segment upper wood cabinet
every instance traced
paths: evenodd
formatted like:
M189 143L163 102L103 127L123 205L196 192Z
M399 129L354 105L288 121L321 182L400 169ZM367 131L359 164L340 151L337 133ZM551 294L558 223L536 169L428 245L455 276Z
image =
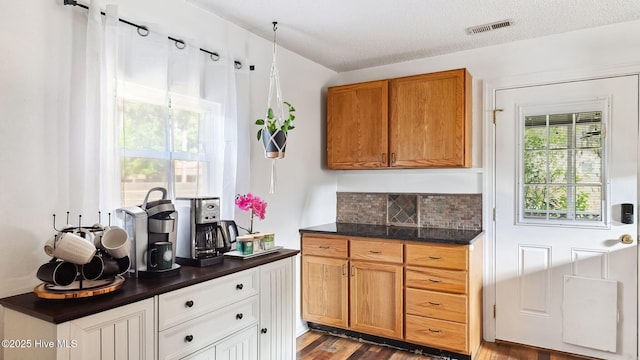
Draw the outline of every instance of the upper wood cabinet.
M388 167L388 80L355 84L328 88L327 107L327 133L328 167L332 169L358 169Z
M471 167L471 143L472 139L471 124L471 77L466 68L448 71L356 84L333 87L328 89L327 134L328 168L335 169L400 168L424 168Z

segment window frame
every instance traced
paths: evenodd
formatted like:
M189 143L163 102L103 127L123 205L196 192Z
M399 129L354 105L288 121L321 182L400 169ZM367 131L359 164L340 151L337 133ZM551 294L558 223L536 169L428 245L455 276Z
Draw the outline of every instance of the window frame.
M610 98L600 98L580 99L566 102L535 104L516 104L516 111L517 119L516 134L517 148L516 183L515 225L534 226L610 229L611 225L609 207L610 209L610 179L608 170L610 162L610 143L606 135L610 119ZM524 217L525 192L524 167L525 143L524 139L527 117L535 116L572 113L591 112L598 111L602 113L601 128L602 161L601 174L601 220L560 219L536 219Z

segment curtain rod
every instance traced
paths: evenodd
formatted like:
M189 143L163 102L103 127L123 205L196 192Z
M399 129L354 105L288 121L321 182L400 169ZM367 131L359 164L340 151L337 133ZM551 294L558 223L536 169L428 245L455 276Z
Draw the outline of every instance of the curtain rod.
M146 26L133 23L124 19L119 18L118 20L126 24L137 28L138 32L141 36L145 36L149 33L149 29ZM77 2L76 0L64 0L64 5L68 5L77 6L89 10L88 6ZM209 54L212 60L218 61L220 57L218 53L209 51L200 47L199 50ZM168 39L176 42L176 44L180 49L184 48L185 44L184 40L174 38L168 35ZM236 69L242 69L242 64L239 60L234 60L234 65ZM254 70L254 66L250 65L250 70ZM106 15L104 11L100 11L102 15ZM183 44L180 48L177 44ZM147 33L140 33L141 30Z

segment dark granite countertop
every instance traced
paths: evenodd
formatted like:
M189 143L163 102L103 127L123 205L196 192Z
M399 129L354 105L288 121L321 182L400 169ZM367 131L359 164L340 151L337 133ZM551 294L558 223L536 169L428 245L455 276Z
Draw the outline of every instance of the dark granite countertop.
M299 253L299 250L283 249L273 253L248 259L239 259L226 257L222 263L207 267L182 266L178 275L164 278L149 279L127 277L122 287L112 293L85 298L56 300L39 298L32 292L0 299L0 305L5 307L55 324L62 323L101 312L149 298L164 293L192 285L286 258L294 256Z
M408 227L377 225L345 223L331 223L300 229L300 233L314 233L332 235L338 235L364 237L371 237L396 240L421 241L425 242L444 243L462 245L468 245L473 243L484 232L481 230L465 230L419 227Z

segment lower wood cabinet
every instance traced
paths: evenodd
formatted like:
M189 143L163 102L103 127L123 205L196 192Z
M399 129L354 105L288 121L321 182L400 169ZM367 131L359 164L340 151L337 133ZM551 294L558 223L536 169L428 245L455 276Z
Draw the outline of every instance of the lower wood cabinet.
M402 339L403 331L403 316L402 275L403 269L402 265L367 262L351 261L350 293L350 329L380 336L397 339Z
M302 233L302 313L305 321L395 340L464 355L468 358L474 358L481 343L482 313L482 239L476 239L472 245L457 245L437 243L324 235Z
M348 303L349 279L347 275L348 267L348 261L345 259L340 259L317 256L302 256L302 307L303 317L306 321L310 321L343 328L348 327Z

